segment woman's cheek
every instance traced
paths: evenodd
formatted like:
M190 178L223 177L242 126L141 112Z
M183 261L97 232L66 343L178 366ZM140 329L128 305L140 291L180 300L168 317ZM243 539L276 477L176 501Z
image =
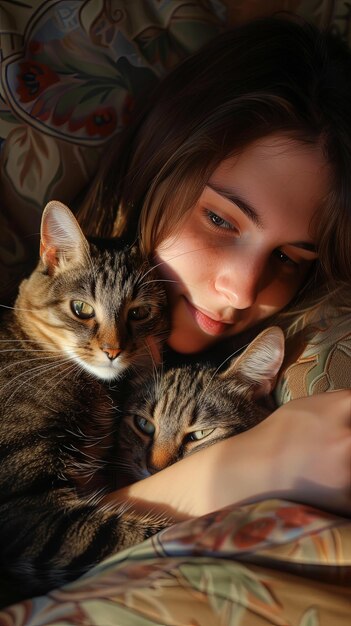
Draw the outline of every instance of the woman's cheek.
M298 291L299 284L292 280L291 281L283 280L285 281L279 280L275 281L263 291L259 297L261 307L265 307L267 311L267 315L271 315L281 310L291 301Z

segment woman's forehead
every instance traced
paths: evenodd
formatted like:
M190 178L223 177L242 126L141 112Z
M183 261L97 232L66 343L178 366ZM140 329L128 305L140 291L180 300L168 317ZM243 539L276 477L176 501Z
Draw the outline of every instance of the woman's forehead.
M319 146L306 144L281 136L270 136L252 143L238 154L221 162L210 178L208 186L227 199L247 207L255 218L258 225L264 226L267 218L271 213L277 220L280 214L284 216L294 214L297 220L305 216L308 224L314 214L321 206L330 189L330 169Z

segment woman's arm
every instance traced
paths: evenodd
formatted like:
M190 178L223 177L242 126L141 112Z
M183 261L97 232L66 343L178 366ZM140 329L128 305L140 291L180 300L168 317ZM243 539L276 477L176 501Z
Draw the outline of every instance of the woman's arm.
M159 510L167 513L177 520L192 516L202 515L233 503L276 496L304 502L344 514L351 514L351 390L344 390L291 401L278 409L256 427L229 439L221 441L190 456L146 479L108 496L107 500L120 502L132 498L138 508Z

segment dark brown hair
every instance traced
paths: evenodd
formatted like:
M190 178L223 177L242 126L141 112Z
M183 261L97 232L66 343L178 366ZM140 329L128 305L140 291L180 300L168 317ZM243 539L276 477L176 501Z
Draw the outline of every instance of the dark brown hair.
M258 20L219 35L200 51L187 59L163 80L123 138L113 148L79 216L85 228L104 235L119 234L134 236L138 230L145 249L150 252L177 227L180 219L199 197L211 174L222 160L240 151L251 142L274 133L279 133L305 144L320 146L331 169L332 179L330 193L320 208L316 221L319 256L318 271L313 278L315 286L323 284L329 293L339 285L350 284L351 274L350 244L351 230L351 56L347 46L331 33L322 33L315 27L297 18L272 17Z

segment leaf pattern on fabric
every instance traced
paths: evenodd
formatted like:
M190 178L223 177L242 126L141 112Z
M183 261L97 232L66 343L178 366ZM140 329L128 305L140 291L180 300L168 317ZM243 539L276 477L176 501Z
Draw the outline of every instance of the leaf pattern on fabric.
M279 554L282 550L287 557L291 550L297 559L308 562L311 558L311 545L316 546L316 537L322 537L325 543L330 536L330 544L326 550L337 560L337 556L332 548L335 544L333 534L335 528L348 523L345 519L336 517L329 513L325 513L306 505L291 503L281 503L275 500L268 500L249 506L238 506L233 509L227 509L166 529L150 540L154 542L155 551L161 554L238 554ZM318 551L316 558L319 561L324 551ZM313 549L313 555L317 551Z
M180 0L165 1L156 4L137 1L132 3L109 0L98 2L75 0L59 0L43 4L38 14L34 15L27 28L23 52L4 61L4 87L7 100L18 117L46 133L82 145L99 145L118 132L128 123L130 112L135 102L148 90L153 88L161 75L187 55L191 48L195 50L219 30L220 22L213 9L203 4L190 4ZM178 32L173 34L173 25Z
M313 607L311 607L306 611L302 617L300 623L299 621L299 626L320 626L320 622L317 609Z
M287 356L274 392L276 401L280 405L296 398L303 397L326 391L351 387L351 369L350 365L351 353L351 317L349 313L343 313L330 309L321 316L320 311L314 312L314 317L308 316L306 320L308 332L301 332L299 337L299 328L294 329L297 333L290 342L293 347L293 356L289 358L289 337L287 344Z
M277 626L319 626L326 624L349 626L349 583L336 585L338 568L344 568L350 572L351 521L301 505L279 500L271 500L238 507L230 507L207 516L178 524L141 544L108 558L74 582L43 597L20 603L0 612L0 626L76 626L120 624L124 626L186 626L260 626L265 623ZM247 529L258 520L274 519L277 523L271 533L265 536L264 542L245 550L238 549L231 540L243 526ZM325 573L323 586L310 578L316 558L320 564L332 566ZM312 540L316 551L311 563L300 558ZM289 548L289 558L276 559L274 569L269 568L281 546ZM299 566L299 576L295 576L290 564ZM268 567L263 567L262 554L267 556ZM331 548L331 532L337 550ZM292 528L299 529L298 534L291 535ZM222 542L217 539L222 535L227 538Z
M6 251L0 247L0 302L10 304L23 274L23 262L32 263L37 251L33 230L38 230L44 200L60 199L71 206L92 179L97 169L100 153L109 140L117 141L118 134L129 122L136 101L151 90L161 76L192 51L196 50L218 32L226 21L226 8L222 0L89 0L6 0L0 3L0 49L1 69L0 92L0 152L9 160L7 170L0 175L0 191L3 211L7 213L15 231L12 238L16 239L20 231L26 245L25 257L14 259L10 269L5 264ZM32 141L32 156L19 140L13 141L25 132L42 136L45 144L53 141L47 158L43 161L43 147L38 140ZM10 283L14 285L10 295L6 286ZM38 144L41 153L36 154ZM30 166L26 159L34 161Z
M3 160L3 174L9 179L18 191L31 203L39 202L40 206L44 204L45 197L59 175L61 167L60 155L56 143L51 138L36 132L31 127L25 126L17 126L10 134L4 151ZM38 198L38 190L41 190L41 194Z

